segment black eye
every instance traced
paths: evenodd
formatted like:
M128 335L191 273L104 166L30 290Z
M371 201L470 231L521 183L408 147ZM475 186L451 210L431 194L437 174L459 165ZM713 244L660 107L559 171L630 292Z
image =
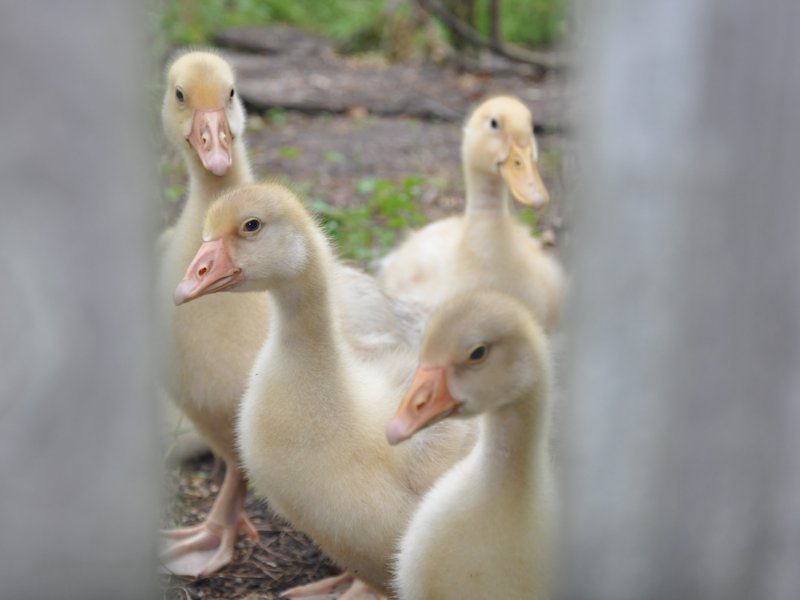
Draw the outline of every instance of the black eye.
M252 218L245 221L242 226L242 230L246 232L251 233L258 231L261 227L262 224L260 220L255 218Z
M234 98L235 92L233 88L230 91L229 98L232 99Z
M479 344L470 351L469 358L470 363L476 363L481 361L487 356L488 352L488 348L486 344Z
M175 95L178 102L183 103L185 98L184 99L184 94L180 89L176 89Z
M497 129L499 128L499 124L497 119L496 118L492 118L490 122L490 125L492 129Z

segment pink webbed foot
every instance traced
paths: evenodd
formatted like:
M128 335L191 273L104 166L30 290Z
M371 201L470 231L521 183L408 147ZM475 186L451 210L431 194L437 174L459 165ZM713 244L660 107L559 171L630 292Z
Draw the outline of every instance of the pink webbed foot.
M365 583L346 572L337 576L327 578L302 586L298 586L285 591L279 596L283 598L303 598L307 600L327 600L331 599L346 600L385 600L385 597Z
M217 571L232 562L234 549L240 531L254 541L258 541L258 533L244 512L243 508L246 491L246 483L237 469L229 468L226 473L222 488L205 522L195 526L162 532L164 547L160 557L164 571L178 575L198 577L208 575Z
M381 594L373 588L362 581L357 579L355 579L351 586L344 594L340 596L339 600L387 600L386 596Z
M232 526L220 524L209 519L196 526L185 528L165 531L161 533L166 542L161 558L164 569L168 572L178 575L197 577L206 576L220 570L232 561L236 542L240 531L253 541L258 541L258 533L243 511L237 523Z
M339 575L330 577L313 582L309 584L293 587L279 594L281 598L305 598L307 599L317 597L336 597L344 591L348 589L354 580L354 577L348 573L343 573Z

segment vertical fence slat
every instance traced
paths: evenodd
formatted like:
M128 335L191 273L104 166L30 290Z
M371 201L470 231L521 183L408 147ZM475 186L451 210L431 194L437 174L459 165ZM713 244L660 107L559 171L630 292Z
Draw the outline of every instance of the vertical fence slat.
M0 10L0 51L3 74L0 98L3 143L0 147L1 200L0 241L0 440L0 596L11 598L144 598L154 597L155 481L156 444L153 430L150 307L150 211L153 205L147 180L143 127L148 95L143 11L136 3L50 2L18 3Z
M652 0L637 2L584 3L585 44L580 52L584 181L576 217L568 385L561 421L564 462L564 555L559 597L571 600L744 599L796 599L800 584L800 259L798 176L800 172L800 38L794 30L800 19L800 3L785 1L764 6L742 0Z

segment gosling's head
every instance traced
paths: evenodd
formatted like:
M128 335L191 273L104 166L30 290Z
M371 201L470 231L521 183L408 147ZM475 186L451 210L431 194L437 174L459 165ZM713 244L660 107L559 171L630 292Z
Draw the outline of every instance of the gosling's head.
M405 395L395 416L387 428L387 439L393 445L413 436L419 430L450 416L470 417L521 399L543 381L549 381L549 358L543 331L525 306L515 299L496 291L483 290L459 296L441 305L431 317L426 327L421 347L419 366L409 392Z
M236 91L233 68L222 57L212 52L202 51L189 51L179 56L168 67L166 78L166 89L162 109L162 122L167 137L176 147L191 150L205 169L217 176L222 176L227 172L233 161L232 148L233 140L243 134L246 118L244 109Z
M311 240L318 233L311 218L297 197L287 188L275 183L241 185L221 195L208 209L203 234L203 242L174 293L175 304L181 304L207 294L224 290L247 291L266 290L301 275L309 263Z
M485 101L474 110L465 124L462 147L462 160L466 171L490 177L502 177L514 198L520 203L539 208L548 202L549 196L538 170L538 146L534 135L531 113L523 103L513 97L499 96Z

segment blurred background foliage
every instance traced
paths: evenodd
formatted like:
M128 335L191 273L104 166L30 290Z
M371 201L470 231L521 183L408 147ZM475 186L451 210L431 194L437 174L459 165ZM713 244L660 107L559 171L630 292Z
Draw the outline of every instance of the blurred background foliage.
M160 63L175 47L212 45L215 33L234 26L284 24L332 38L340 52L369 54L391 61L417 61L443 58L449 52L466 56L477 53L475 49L422 8L429 0L151 0L151 32L155 62ZM423 226L428 218L422 208L422 198L432 190L439 194L445 193L446 183L415 172L410 172L395 181L359 175L354 178L353 202L344 207L332 204L306 181L284 181L305 199L337 246L342 257L365 265L398 244L407 228ZM493 3L499 16L500 36L504 43L534 48L546 48L558 43L565 36L567 0L433 0L488 41L492 36L491 11ZM173 150L166 149L159 164L165 224L174 219L186 194L185 174L180 156ZM251 113L250 125L264 121L279 127L287 120L284 108L274 108L261 115ZM538 213L523 208L518 214L536 235L539 231ZM278 158L285 160L301 157L303 149L292 146L277 147ZM544 148L542 160L557 172L557 161L552 148ZM347 159L337 151L325 154L325 162L342 162ZM153 106L158 106L161 92L160 85L153 88Z
M419 37L440 35L449 43L455 42L450 33L422 11L415 0L156 0L153 11L155 26L166 46L208 44L215 32L231 26L284 23L322 34L336 40L345 51L382 51L395 36L405 37L411 32L420 44ZM565 32L566 0L502 0L500 7L501 37L507 42L533 47L549 46L559 41ZM444 0L443 5L486 37L490 35L489 0Z

